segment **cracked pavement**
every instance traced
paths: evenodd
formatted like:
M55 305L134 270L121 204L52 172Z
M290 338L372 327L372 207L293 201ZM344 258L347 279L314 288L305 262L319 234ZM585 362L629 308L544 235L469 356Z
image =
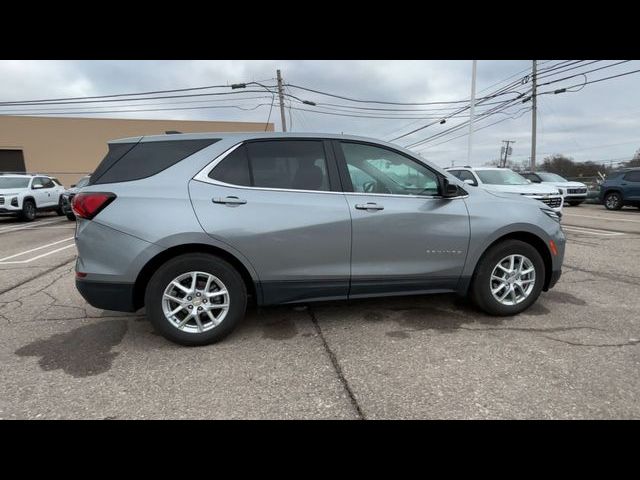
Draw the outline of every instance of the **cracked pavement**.
M402 297L252 309L243 324L223 342L208 347L186 348L169 343L154 332L141 311L131 315L105 311L88 306L75 290L73 271L74 248L55 254L22 268L0 265L1 379L0 418L119 418L329 418L348 419L511 418L522 419L640 418L640 310L638 260L640 256L640 211L625 209L603 222L613 231L625 231L623 236L600 236L569 231L564 273L559 283L526 312L516 317L498 318L486 316L454 295ZM36 244L35 235L50 242L70 234L62 221L49 224L58 228L1 232L5 225L0 223L0 236L19 243L20 247L0 253L0 258ZM601 220L583 217L605 217L610 213L598 206L567 209L566 224L605 229ZM638 220L624 223L618 230L615 219Z

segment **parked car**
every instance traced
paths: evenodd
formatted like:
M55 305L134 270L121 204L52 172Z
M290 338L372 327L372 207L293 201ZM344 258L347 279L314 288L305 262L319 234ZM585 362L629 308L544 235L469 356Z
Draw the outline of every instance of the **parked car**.
M0 215L9 215L16 216L25 221L32 221L38 212L50 211L55 210L59 215L63 215L60 196L64 189L62 185L53 181L52 177L39 174L0 174Z
M583 183L574 181L570 181L557 174L548 172L525 172L520 174L534 183L552 185L558 188L564 197L564 203L573 206L577 206L584 202L587 199L588 191L587 185Z
M452 292L469 296L479 308L492 315L514 315L530 307L542 292L554 286L560 276L566 241L556 212L543 202L469 187L442 169L393 144L348 135L272 133L213 133L140 137L111 141L108 153L71 204L76 216L76 286L84 298L96 308L133 312L143 307L154 328L168 339L186 345L204 345L227 336L244 316L249 297L259 306L380 296Z
M489 191L495 192L516 194L526 196L541 201L555 211L558 215L562 216L563 197L559 189L551 185L539 184L534 184L519 174L507 168L485 167L474 167L466 166L464 167L451 167L444 169L453 175L471 186L476 186Z
M62 210L69 220L74 221L76 220L76 218L71 207L71 203L74 196L78 193L81 188L89 184L90 175L86 175L79 180L76 184L70 186L70 188L64 191L62 195Z
M601 185L599 198L606 208L610 210L618 210L625 206L631 206L640 207L640 168L626 168L608 174L606 179Z

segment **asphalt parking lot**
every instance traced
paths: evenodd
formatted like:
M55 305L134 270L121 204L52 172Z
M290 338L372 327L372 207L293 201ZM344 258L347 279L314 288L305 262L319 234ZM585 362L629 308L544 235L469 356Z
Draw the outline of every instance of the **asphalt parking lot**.
M142 314L122 314L94 309L84 302L74 287L74 223L54 214L42 216L28 224L0 217L0 356L1 374L0 419L32 419L83 418L98 419L157 418L284 418L391 419L472 418L597 419L640 418L640 272L640 210L632 207L613 213L593 204L566 208L563 223L568 239L563 275L558 284L525 313L513 318L490 318L450 294L314 304L307 307L280 307L251 310L242 326L222 343L197 349L175 346L154 333Z

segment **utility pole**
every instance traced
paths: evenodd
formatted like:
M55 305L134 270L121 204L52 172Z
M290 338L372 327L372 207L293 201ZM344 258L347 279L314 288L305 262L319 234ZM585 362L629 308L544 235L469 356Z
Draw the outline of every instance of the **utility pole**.
M512 149L510 148L510 144L515 142L516 141L508 140L503 140L502 142L507 145L503 145L501 149L500 167L504 168L507 164L507 159L510 154L511 156Z
M283 91L281 72L278 68L277 73L277 83L279 100L281 117L282 131L285 132L287 131L286 124L285 112Z
M536 132L537 110L537 61L533 59L532 70L532 128L531 151L531 171L535 171L536 155Z
M477 60L473 60L472 69L471 101L470 106L470 119L469 126L468 149L468 154L467 165L471 165L472 153L473 130L474 114L475 104L476 86L476 82Z

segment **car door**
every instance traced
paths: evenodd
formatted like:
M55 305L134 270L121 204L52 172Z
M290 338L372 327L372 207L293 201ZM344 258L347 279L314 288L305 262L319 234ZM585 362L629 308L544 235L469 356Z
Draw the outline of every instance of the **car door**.
M56 185L51 179L46 177L42 177L42 181L43 187L42 192L46 202L46 206L49 207L57 205L59 201L59 192Z
M32 180L31 193L35 200L37 208L45 208L49 206L50 198L45 187L44 177L36 177Z
M350 141L335 141L334 146L347 201L352 218L352 241L350 298L375 294L400 294L409 292L455 290L463 269L469 241L469 217L463 198L446 199L439 196L439 175L422 163L401 153L379 145Z
M190 194L196 214L205 231L211 236L232 247L251 263L259 275L264 303L282 303L322 297L345 299L348 293L350 268L351 219L348 206L339 186L339 179L330 143L321 139L303 139L298 138L249 141L235 147L219 157L190 183Z
M624 199L627 200L636 201L634 202L640 201L640 171L632 171L627 173L626 173L622 179L621 183L623 190Z

